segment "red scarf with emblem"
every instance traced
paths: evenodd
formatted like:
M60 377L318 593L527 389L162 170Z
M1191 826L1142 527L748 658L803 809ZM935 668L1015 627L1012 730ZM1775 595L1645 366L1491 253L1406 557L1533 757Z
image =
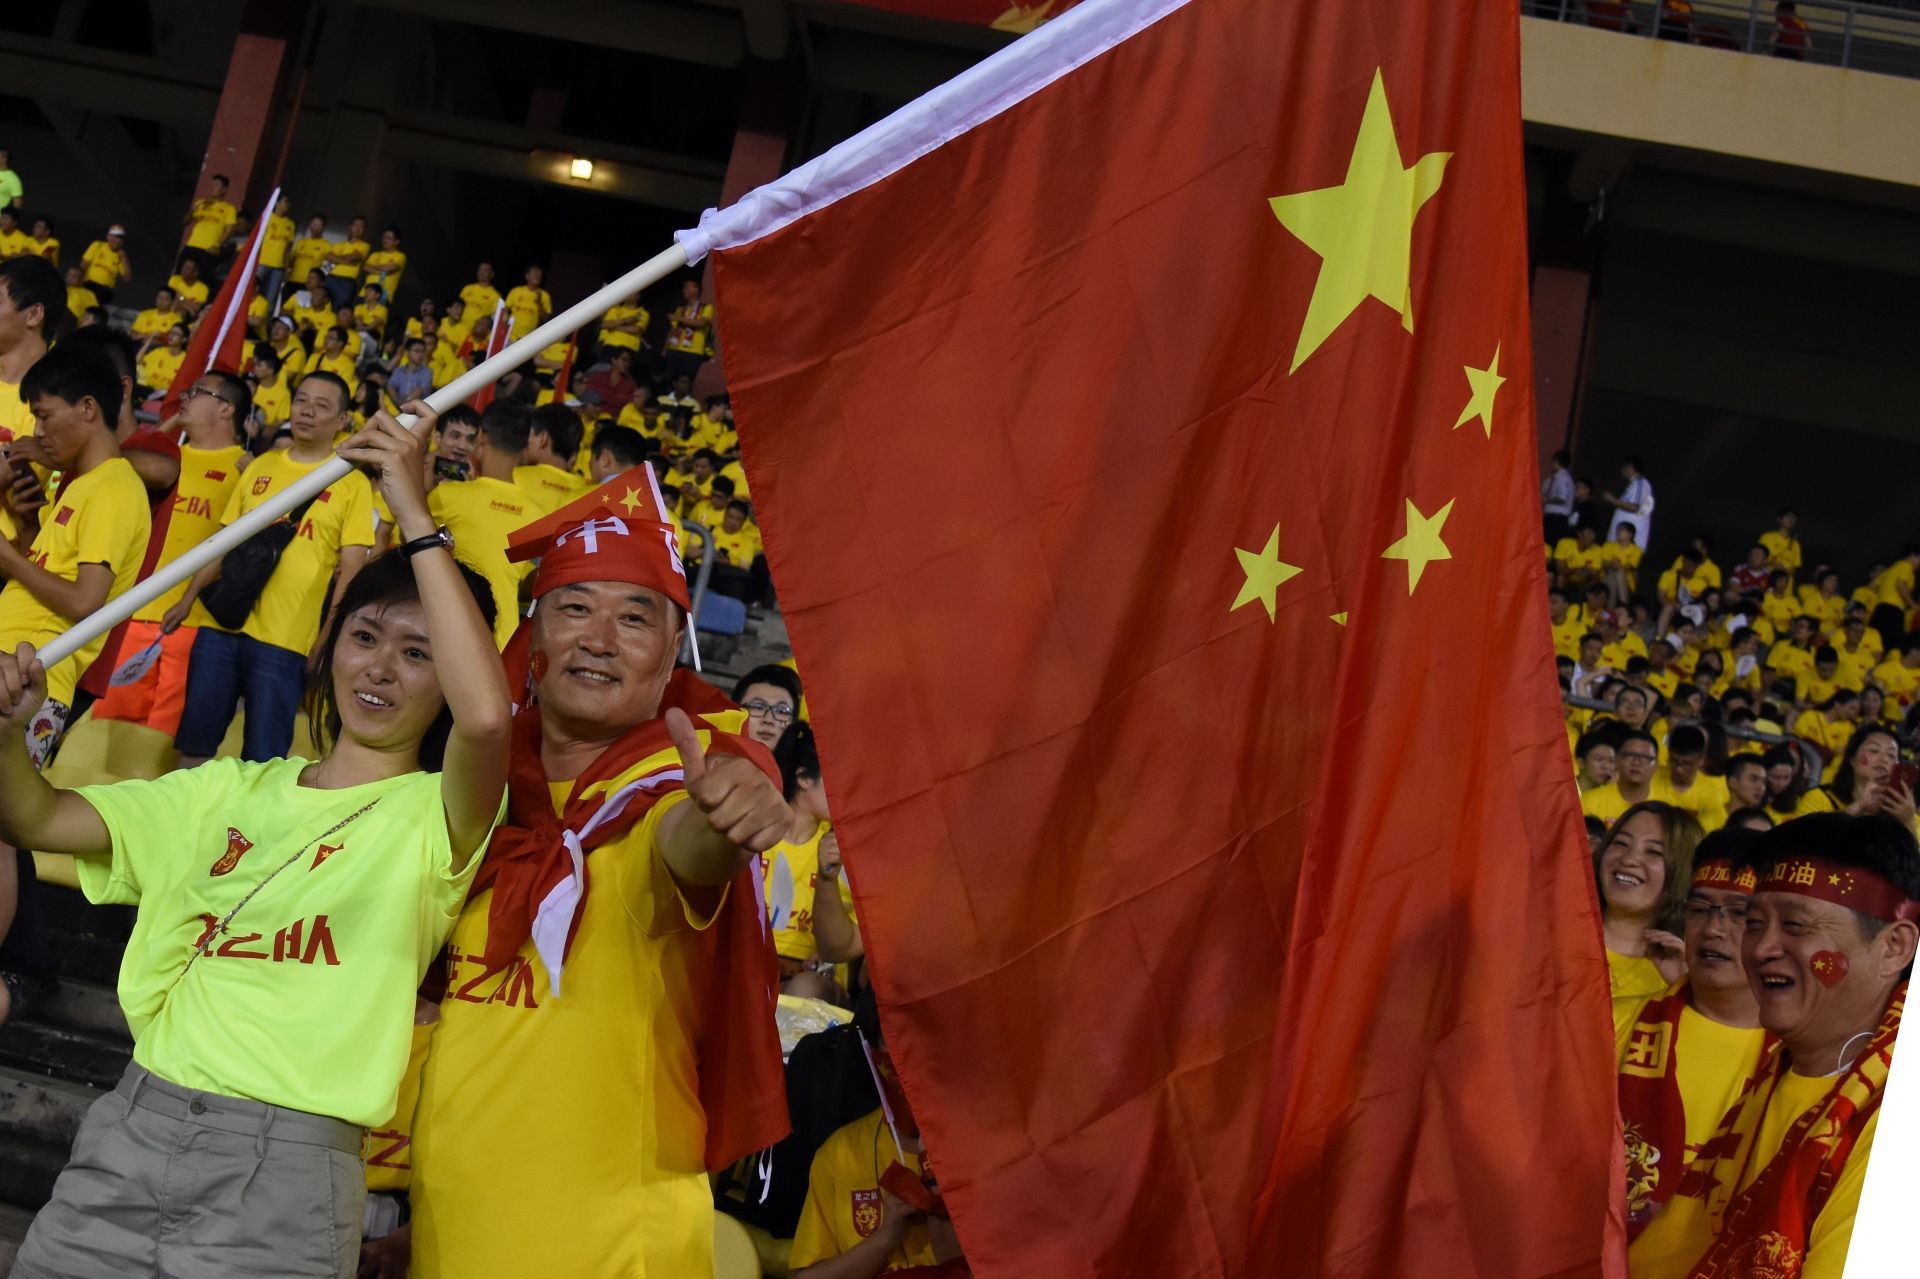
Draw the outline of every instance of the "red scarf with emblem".
M1818 1105L1805 1112L1789 1130L1776 1156L1745 1191L1738 1191L1780 1074L1790 1067L1789 1055L1777 1043L1766 1055L1738 1101L1681 1179L1675 1194L1705 1201L1714 1229L1712 1244L1689 1273L1689 1279L1719 1279L1763 1273L1778 1279L1796 1279L1802 1272L1810 1232L1867 1123L1877 1114L1886 1083L1906 992L1904 983L1896 989L1868 1048Z
M489 972L505 966L528 939L534 939L559 997L564 960L577 933L590 883L590 851L626 834L664 795L683 788L677 761L612 792L587 796L593 785L616 778L647 757L674 749L664 722L665 711L677 707L693 717L733 708L723 695L685 670L674 671L655 719L637 725L609 746L575 781L558 818L540 759L540 721L538 704L521 709L514 721L507 822L495 832L470 894L492 890L485 958ZM689 938L695 954L688 970L702 1022L695 1035L701 1104L706 1116L705 1165L716 1171L781 1139L790 1128L775 1010L778 991L777 965L759 892L756 862L733 879L716 923ZM709 730L708 753L740 755L778 780L771 756L758 742L704 725Z
M1629 1030L1618 1072L1618 1093L1626 1149L1629 1240L1636 1238L1673 1195L1687 1167L1686 1114L1678 1082L1679 1036L1682 1014L1689 1005L1689 987L1684 980L1646 1004ZM1774 1041L1769 1035L1760 1058L1765 1063Z

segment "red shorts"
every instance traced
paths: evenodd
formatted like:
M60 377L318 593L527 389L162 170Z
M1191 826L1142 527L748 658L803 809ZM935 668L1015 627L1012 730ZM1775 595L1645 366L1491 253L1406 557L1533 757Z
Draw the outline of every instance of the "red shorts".
M184 710L189 658L198 628L183 626L162 638L158 621L129 621L119 656L124 664L160 639L162 647L157 661L137 682L112 687L94 706L91 714L97 719L109 719L143 724L173 737L177 729Z

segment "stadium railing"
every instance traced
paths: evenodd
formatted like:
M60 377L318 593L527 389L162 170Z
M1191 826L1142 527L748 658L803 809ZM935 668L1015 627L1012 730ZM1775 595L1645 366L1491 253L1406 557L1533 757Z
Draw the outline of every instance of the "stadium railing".
M1808 26L1802 61L1920 79L1920 0L1883 4L1848 3L1844 0L1797 0L1797 14ZM1774 0L1692 0L1686 39L1696 45L1770 56L1775 52L1777 25ZM1674 38L1673 21L1661 3L1594 3L1590 0L1528 0L1527 11L1537 18L1581 23L1646 38Z

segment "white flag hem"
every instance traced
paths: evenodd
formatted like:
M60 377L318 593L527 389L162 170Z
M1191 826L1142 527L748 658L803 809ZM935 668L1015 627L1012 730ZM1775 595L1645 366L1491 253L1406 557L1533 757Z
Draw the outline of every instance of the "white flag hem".
M952 79L777 180L750 191L724 210L706 209L696 228L675 233L689 263L699 262L707 253L750 243L877 182L1003 112L1190 2L1186 0L1087 0Z

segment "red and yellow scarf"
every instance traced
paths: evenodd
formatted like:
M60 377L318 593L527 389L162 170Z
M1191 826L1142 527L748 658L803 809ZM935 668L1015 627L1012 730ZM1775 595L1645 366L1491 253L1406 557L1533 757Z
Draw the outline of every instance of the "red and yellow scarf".
M1824 1101L1801 1116L1788 1132L1778 1152L1747 1189L1739 1190L1778 1080L1791 1063L1783 1047L1774 1045L1722 1124L1682 1176L1674 1195L1704 1201L1714 1231L1711 1245L1689 1273L1689 1279L1720 1279L1763 1274L1772 1279L1793 1279L1801 1273L1809 1234L1867 1123L1877 1114L1887 1079L1907 987L1898 986L1866 1051L1836 1083Z

